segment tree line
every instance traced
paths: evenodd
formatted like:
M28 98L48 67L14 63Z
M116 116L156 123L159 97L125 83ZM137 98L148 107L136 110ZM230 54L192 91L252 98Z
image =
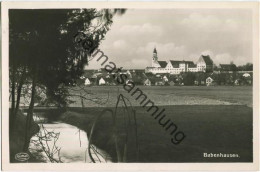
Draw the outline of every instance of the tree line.
M26 118L25 141L23 148L27 152L30 140L29 134L31 123L33 119L33 115L35 100L40 90L44 90L46 94L48 102L53 103L59 107L66 107L69 102L68 97L68 84L73 82L82 75L84 67L88 62L88 59L93 51L98 47L113 23L113 17L118 14L123 14L126 9L62 9L58 10L46 9L39 10L17 9L13 9L9 11L9 26L10 30L9 37L9 62L10 94L11 104L9 121L10 131L12 132L14 128L17 114L19 110L22 91L25 85L30 85L28 95L30 100L28 112ZM88 49L77 42L79 37L86 45L88 42L95 43Z

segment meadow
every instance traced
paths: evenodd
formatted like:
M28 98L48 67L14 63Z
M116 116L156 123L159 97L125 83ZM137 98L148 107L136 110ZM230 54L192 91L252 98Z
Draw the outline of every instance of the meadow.
M234 87L230 86L208 87L149 87L141 86L140 88L160 108L165 108L165 113L178 127L178 129L184 132L186 136L184 140L179 144L175 145L171 143L171 137L145 109L141 107L137 100L119 86L104 86L102 87L87 87L88 91L92 93L89 96L101 102L99 105L91 101L85 101L83 108L80 100L74 99L75 103L71 105L67 112L63 113L55 119L75 126L85 131L89 136L91 127L96 117L103 110L108 108L114 111L118 93L128 97L133 107L136 111L136 117L138 138L134 136L135 128L133 126L126 130L124 127L125 118L124 113L125 108L118 108L117 124L119 148L122 154L126 145L127 149L126 162L252 162L253 158L252 154L253 150L252 145L253 134L252 123L253 119L252 98L252 87ZM113 161L117 162L117 155L115 149L112 120L109 115L104 115L97 123L93 136L93 143L99 148L105 151L111 156ZM208 158L202 157L204 153L238 154L238 157L230 158ZM125 141L126 135L128 136L127 144ZM137 138L138 146L134 145Z
M252 107L253 98L252 93L252 87L248 86L214 86L210 87L202 86L135 86L142 90L147 96L151 100L157 105L161 106L168 105L244 105ZM92 100L85 100L84 107L114 107L119 94L122 94L128 98L131 102L133 106L140 106L139 102L135 100L136 97L130 95L133 91L129 93L123 89L123 86L95 86L91 87L77 88L75 92L76 93L80 92L78 91L84 92L83 89L90 93L87 97ZM73 107L82 107L80 99L72 96L71 100L76 101L69 106ZM96 103L98 100L99 104Z

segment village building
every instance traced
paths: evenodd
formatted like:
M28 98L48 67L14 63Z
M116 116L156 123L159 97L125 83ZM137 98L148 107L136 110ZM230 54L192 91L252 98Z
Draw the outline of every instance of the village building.
M248 73L244 73L243 76L244 77L250 77L252 76Z
M106 81L101 77L99 80L98 85L105 85L106 83Z
M86 78L84 84L86 86L92 85L91 84L91 83L89 79L90 78Z
M153 51L152 63L151 67L146 67L146 69L124 69L121 67L119 71L107 72L105 68L97 69L85 70L83 75L80 78L81 82L77 84L92 85L118 85L116 79L122 74L126 75L125 83L128 84L129 81L133 82L137 85L184 85L216 85L214 84L223 85L251 85L253 82L253 71L240 71L238 67L233 63L227 64L222 64L213 67L213 62L209 55L201 55L196 63L192 62L194 61L176 60L160 61L158 57L156 47ZM188 80L192 80L188 84L186 74L188 74L193 77L188 79ZM186 73L191 71L193 73Z
M164 61L160 61L159 62L156 48L154 48L152 60L152 66L150 67L146 67L146 68L145 72L147 73L151 72L152 73L162 73L179 74L182 72L212 72L213 70L213 62L210 57L209 55L203 56L205 55L201 55L196 65L194 62L190 61L183 61L185 60L179 61L174 60Z
M177 84L173 81L170 81L169 84L171 86L173 86Z
M163 79L159 78L155 78L154 81L154 85L157 86L161 86L165 85L165 81Z
M236 86L240 85L241 81L240 79L236 79L234 83L234 85L238 85Z
M127 79L125 83L126 85L130 85L131 87L132 83L134 83L133 80L129 79Z
M163 75L163 80L164 82L168 82L169 80L166 75L164 77Z
M85 79L85 76L83 75L79 77L81 78L79 79Z
M147 86L151 86L151 82L150 79L147 78L144 82L144 85Z
M194 85L198 86L199 85L199 81L197 80L195 80L194 83Z
M207 86L211 86L214 85L214 81L213 78L209 77L207 78L206 79L206 84Z

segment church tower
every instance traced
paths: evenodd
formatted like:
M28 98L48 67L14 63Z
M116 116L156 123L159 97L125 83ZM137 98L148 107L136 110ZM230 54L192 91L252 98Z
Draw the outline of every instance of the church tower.
M158 67L158 59L157 52L156 48L154 48L153 53L152 63L152 67Z
M153 60L158 61L157 51L155 47L154 49L153 54Z

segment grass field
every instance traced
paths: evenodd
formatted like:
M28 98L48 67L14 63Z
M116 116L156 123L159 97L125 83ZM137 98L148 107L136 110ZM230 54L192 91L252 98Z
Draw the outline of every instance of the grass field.
M164 106L165 105L244 105L252 107L252 87L246 86L232 87L234 86L216 86L212 87L200 86L151 86L153 87L145 86L135 86L142 90L146 94L150 100L154 101L156 105ZM136 101L134 96L130 96L133 91L129 93L124 90L122 86L97 86L95 87L85 87L86 90L91 93L88 97L93 100L99 100L103 103L98 106L95 102L89 101L85 101L85 107L95 107L99 106L104 107L114 107L117 99L117 95L120 93L129 98L133 106L139 106L140 102ZM81 107L80 99L76 98L71 98L76 102L72 104L71 103L71 107Z
M170 140L171 138L170 134L165 131L142 107L140 107L138 102L120 87L88 87L96 97L106 97L109 91L109 100L100 107L95 107L91 104L85 108L79 108L79 104L74 104L74 107L69 108L69 112L67 112L60 117L60 120L78 127L84 130L89 134L91 125L93 124L94 119L104 108L115 106L117 93L122 93L129 98L134 107L137 112L137 127L138 133L139 155L138 160L136 157L136 148L134 144L135 137L130 137L129 142L127 158L127 162L224 162L252 162L252 118L253 114L252 105L252 87L140 87L148 96L152 100L159 106L166 109L165 113L178 127L178 129L184 132L187 137L178 145L173 145ZM94 134L94 144L109 153L112 157L115 162L116 160L115 145L112 138L112 122L110 116L105 116L99 122ZM239 154L239 158L207 158L203 157L203 153ZM119 142L123 143L125 136L123 125L118 125L119 135ZM123 124L123 116L119 116L118 123ZM134 132L132 127L129 136ZM123 151L123 145L120 145L121 151Z

